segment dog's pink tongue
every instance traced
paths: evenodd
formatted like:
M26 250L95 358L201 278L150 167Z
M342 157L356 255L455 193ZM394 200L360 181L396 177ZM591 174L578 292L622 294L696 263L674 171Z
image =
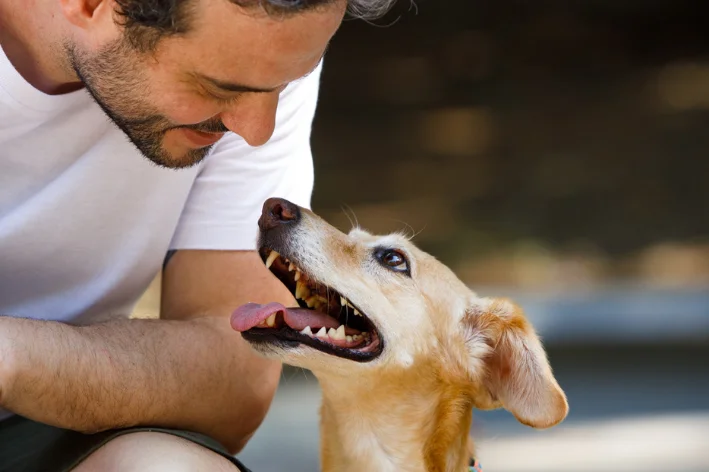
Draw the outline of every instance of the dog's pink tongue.
M294 330L301 331L309 325L313 330L323 328L339 328L339 323L335 319L325 314L318 311L300 308L289 308L285 311L284 320L287 325Z
M240 332L246 331L256 326L268 318L271 314L287 310L284 306L278 303L270 303L265 305L252 303L248 303L237 308L232 314L230 321L233 329Z
M251 303L238 307L233 313L231 317L231 325L233 329L239 332L243 332L255 327L261 323L274 313L282 312L284 321L289 327L295 330L300 331L309 326L313 329L318 329L322 327L329 328L338 328L339 324L335 319L323 313L313 310L298 308L287 308L281 304L275 302L264 305Z

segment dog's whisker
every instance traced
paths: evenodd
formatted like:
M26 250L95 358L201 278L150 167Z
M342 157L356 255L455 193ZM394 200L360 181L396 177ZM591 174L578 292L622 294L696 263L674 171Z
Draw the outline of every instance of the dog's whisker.
M306 370L304 368L300 367L299 369L303 376L306 381L308 380L307 373L306 375Z
M342 209L345 214L347 217L351 225L351 229L359 228L359 225L358 220L355 213L353 209L346 204L344 204L349 210L351 212L353 219L354 217L354 223L353 221L344 209L345 208Z
M327 311L329 314L330 310L330 301L329 286L326 286L327 307Z
M426 229L427 225L426 223L423 228L419 231L413 234L411 238L408 240L412 240L413 239L420 234Z
M427 226L427 224L425 224L423 228L417 232L415 230L411 225L402 220L395 219L392 221L396 221L405 225L411 231L411 235L410 236L405 234L404 235L407 239L407 240L411 241L412 240L422 232Z

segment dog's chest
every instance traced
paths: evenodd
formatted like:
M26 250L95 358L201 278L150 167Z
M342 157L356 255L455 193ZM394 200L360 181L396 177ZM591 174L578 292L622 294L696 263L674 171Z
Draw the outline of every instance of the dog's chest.
M425 472L420 428L402 428L394 415L381 415L376 418L353 414L344 416L339 415L336 433L328 431L333 425L324 425L323 438L325 449L324 465L330 465L323 472L360 472L364 470L383 472Z

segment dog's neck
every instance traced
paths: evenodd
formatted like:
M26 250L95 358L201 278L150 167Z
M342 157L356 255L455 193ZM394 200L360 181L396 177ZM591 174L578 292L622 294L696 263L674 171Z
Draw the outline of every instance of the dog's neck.
M323 394L321 410L321 460L323 472L359 472L367 470L382 472L466 472L469 458L468 437L471 422L472 406L464 388L437 376L435 367L429 368L421 367L382 376L370 377L331 378L322 375L318 376Z

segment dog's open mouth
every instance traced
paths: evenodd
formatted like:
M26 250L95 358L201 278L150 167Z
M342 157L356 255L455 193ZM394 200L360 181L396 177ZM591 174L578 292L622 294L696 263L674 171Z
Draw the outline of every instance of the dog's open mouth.
M277 303L271 303L266 305L248 304L238 308L232 317L232 327L236 330L242 332L242 336L251 342L263 342L278 343L293 346L303 344L328 354L360 362L372 361L382 353L383 342L375 326L366 315L342 294L330 287L319 283L298 268L296 263L281 255L274 250L263 248L260 252L261 257L274 275L292 292L300 307L286 307Z

